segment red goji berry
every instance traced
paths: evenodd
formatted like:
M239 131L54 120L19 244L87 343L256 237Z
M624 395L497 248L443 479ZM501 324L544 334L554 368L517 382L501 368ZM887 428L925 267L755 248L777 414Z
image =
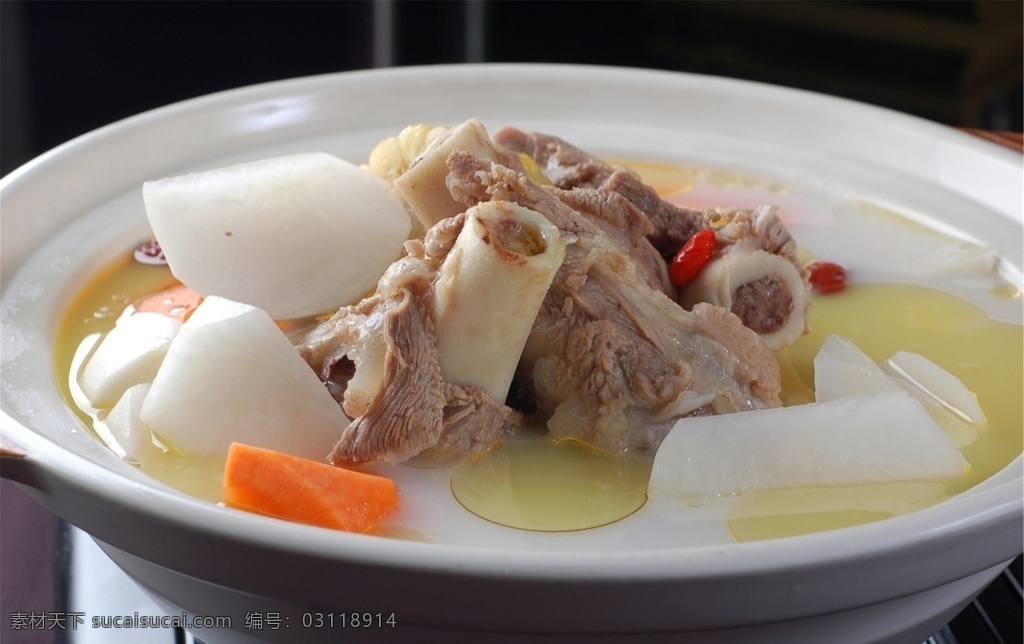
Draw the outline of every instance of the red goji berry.
M685 286L694 280L708 263L715 249L716 241L714 232L709 229L704 229L691 236L675 256L669 266L669 275L671 283L678 287Z
M841 291L845 288L847 276L844 268L837 264L830 262L813 262L806 267L810 273L809 280L812 288L815 292L824 293L833 293Z

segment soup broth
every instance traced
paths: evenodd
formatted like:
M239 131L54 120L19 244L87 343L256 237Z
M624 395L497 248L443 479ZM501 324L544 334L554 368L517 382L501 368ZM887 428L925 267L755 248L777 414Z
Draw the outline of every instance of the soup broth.
M839 294L813 295L811 332L777 355L783 374L783 402L789 406L813 401L813 357L830 332L850 339L875 360L884 360L900 350L920 353L960 378L976 395L989 420L981 427L944 427L971 465L969 473L953 481L902 483L844 488L793 490L753 493L725 500L725 511L712 513L741 542L804 533L874 521L926 507L972 487L1006 466L1022 452L1022 330L1018 320L999 321L987 314L988 304L1021 297L1016 287L991 275L989 287L973 289L971 301L942 289L941 284L901 283L899 275L872 275L872 283L858 282L858 266L851 266L852 284ZM539 531L570 531L615 523L645 525L685 523L686 508L638 508L644 504L644 490L650 471L650 456L632 456L628 462L604 463L579 449L557 446L533 435L499 447L467 464L427 468L421 462L395 466L373 465L367 469L396 478L407 507L430 494L448 499L428 504L440 513L469 511L498 525ZM72 303L60 330L55 353L68 405L108 444L112 441L103 426L104 411L91 409L77 388L77 371L89 348L137 299L177 283L166 267L139 264L125 251L94 279ZM816 204L781 184L728 173L663 164L638 163L632 166L663 194L678 198L689 195L700 202L702 189L711 194L755 195L765 204L784 194L791 204ZM201 500L220 502L223 460L190 458L162 445L137 465L151 477ZM378 533L409 538L444 541L423 509L403 508ZM537 471L556 472L545 484L560 486L559 494L546 494L536 475ZM798 241L802 241L799 217L787 222ZM801 255L817 258L823 250L802 246ZM568 472L587 481L576 486L563 479ZM578 516L564 509L579 505Z

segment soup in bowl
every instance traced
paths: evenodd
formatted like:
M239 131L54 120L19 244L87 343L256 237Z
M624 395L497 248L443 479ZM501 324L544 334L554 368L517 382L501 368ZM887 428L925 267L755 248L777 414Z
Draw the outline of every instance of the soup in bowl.
M282 83L220 95L136 117L66 145L4 179L4 217L15 229L4 237L4 435L29 455L4 461L4 475L22 482L46 506L92 534L117 563L172 612L232 615L236 634L290 640L333 636L313 626L315 616L380 615L371 635L391 639L461 630L497 634L708 635L743 639L756 632L811 640L839 624L859 623L861 638L927 636L980 589L1020 550L1019 364L1020 306L1019 161L996 148L938 126L843 101L761 86L670 74L567 68L500 66L352 74ZM621 449L612 432L573 435L549 420L567 418L555 379L531 403L552 412L488 443L477 456L379 453L369 458L332 448L339 464L392 480L399 493L397 507L362 535L292 523L222 506L224 456L189 454L173 443L126 459L128 443L97 431L74 390L89 351L81 343L95 332L107 332L130 305L179 281L171 268L137 264L131 251L154 234L142 183L315 151L357 164L369 162L374 147L416 122L456 126L474 117L492 133L506 125L561 137L610 167L625 166L673 208L703 213L704 230L718 231L767 202L795 240L793 267L802 273L814 261L845 267L845 288L809 292L808 331L776 348L751 339L776 366L761 382L777 378L776 403L715 419L825 406L849 419L844 436L878 428L889 412L842 392L833 401L815 400L821 363L835 367L840 385L851 379L842 355L911 374L920 355L977 397L985 418L936 424L966 466L955 474L760 485L743 477L742 445L778 449L776 475L816 459L825 475L866 469L844 449L813 457L798 450L820 437L798 433L814 426L818 414L753 424L780 428L771 439L720 424L684 433L723 405L701 389L664 417L648 416L642 427L662 426L659 436L634 431ZM680 466L699 432L739 441L686 468ZM522 171L539 185L561 181L540 152L523 148ZM245 613L280 613L295 631L274 633L245 630ZM624 88L665 96L639 124L621 97ZM415 110L379 111L380 95L416 90L431 98ZM700 313L670 277L655 306ZM276 328L307 347L312 330L282 313ZM583 86L608 98L594 116L579 118ZM560 203L576 213L589 186L563 184ZM527 340L535 383L555 361ZM872 465L908 447L883 432L890 444L864 458ZM692 234L657 252L665 273ZM979 167L1001 180L996 190L970 180ZM747 100L760 109L733 115L714 108ZM529 203L552 221L562 206ZM566 107L538 113L538 95ZM849 125L823 133L819 128L837 117ZM200 635L209 642L232 635L213 629ZM528 197L508 193L502 201L523 206ZM60 196L48 188L59 176L67 187ZM235 241L243 231L225 228L216 234ZM709 474L737 471L711 487ZM956 558L955 570L926 563ZM594 615L594 601L617 608ZM710 276L725 252L702 269ZM658 313L686 325L690 317ZM624 257L645 245L633 239Z

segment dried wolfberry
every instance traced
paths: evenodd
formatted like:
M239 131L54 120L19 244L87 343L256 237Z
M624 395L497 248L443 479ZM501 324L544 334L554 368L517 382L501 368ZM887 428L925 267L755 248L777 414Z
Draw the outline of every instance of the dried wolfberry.
M810 273L809 280L812 288L815 292L824 293L833 293L841 291L845 288L847 277L845 269L838 264L830 262L812 262L807 267Z
M710 260L716 245L715 233L709 229L704 229L692 235L674 257L669 267L669 275L671 283L678 287L685 286L694 280Z

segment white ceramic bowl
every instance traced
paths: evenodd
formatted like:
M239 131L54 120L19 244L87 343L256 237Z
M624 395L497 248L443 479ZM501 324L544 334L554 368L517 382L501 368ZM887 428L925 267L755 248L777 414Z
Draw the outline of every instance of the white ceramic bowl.
M93 535L107 553L172 615L231 616L234 628L195 629L207 643L265 638L280 641L447 641L458 632L482 642L512 640L530 635L577 641L921 641L952 617L1022 549L1022 458L975 488L926 510L857 527L759 542L645 547L574 548L571 536L537 548L516 538L466 545L404 541L333 532L230 511L186 496L152 480L107 451L68 411L58 393L52 346L60 314L103 259L100 249L130 246L146 228L140 186L144 180L275 154L320 149L360 162L375 142L412 122L452 124L477 115L490 127L509 125L555 133L603 155L697 162L860 189L929 212L997 249L1003 257L1002 272L1019 285L1022 262L1022 184L1020 156L951 129L886 110L802 92L743 82L663 72L564 66L497 65L396 69L333 75L262 85L188 101L119 122L69 142L8 175L2 182L2 428L4 440L28 451L26 458L4 458L2 475L18 482L45 507ZM278 630L246 628L246 613L282 616ZM339 613L371 613L369 628L342 625ZM316 626L317 612L334 614L334 623Z

